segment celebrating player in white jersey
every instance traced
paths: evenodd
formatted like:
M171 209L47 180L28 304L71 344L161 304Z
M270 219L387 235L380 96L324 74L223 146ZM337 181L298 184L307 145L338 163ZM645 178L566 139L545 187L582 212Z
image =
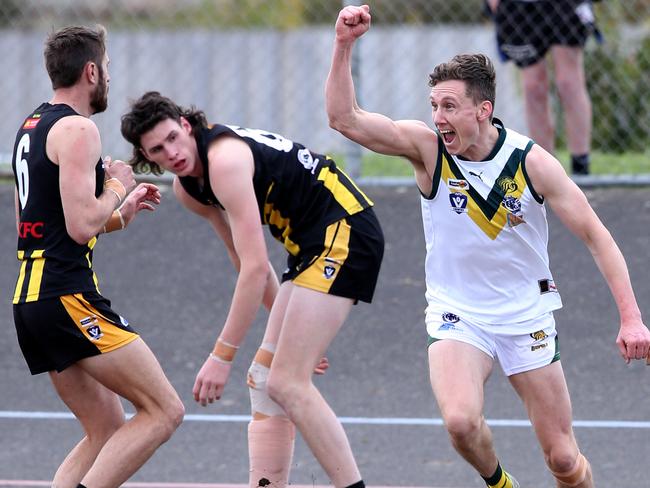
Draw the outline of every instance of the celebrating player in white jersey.
M580 452L573 433L570 399L560 360L553 311L563 306L550 270L547 249L547 225L544 204L548 204L564 224L586 244L610 288L620 315L620 328L616 342L624 361L647 358L650 346L650 332L642 321L622 253L579 189L568 176L559 162L535 142L503 126L493 115L496 87L494 66L489 58L481 54L463 54L435 67L429 78L434 131L422 121L406 120L394 121L383 115L362 110L357 104L351 72L351 55L354 42L370 28L369 6L343 8L338 17L332 64L325 91L330 126L374 152L405 157L413 166L421 198L426 245L426 324L429 337L429 362L432 387L454 447L478 472L489 487L510 488L519 486L514 478L501 468L483 414L483 388L497 358L525 405L549 467L559 487L594 487L589 463Z

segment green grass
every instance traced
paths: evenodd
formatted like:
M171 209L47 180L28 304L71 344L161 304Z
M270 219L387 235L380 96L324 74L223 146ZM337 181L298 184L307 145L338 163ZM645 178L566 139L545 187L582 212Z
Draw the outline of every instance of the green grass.
M638 153L627 153L619 154L594 151L591 156L591 175L617 175L650 174L650 152ZM370 153L363 153L361 165L361 173L363 177L379 177L383 176L396 177L404 177L413 176L413 171L409 162L403 158ZM557 157L568 171L570 158L567 151L559 151ZM344 156L338 155L333 158L344 168L346 168Z

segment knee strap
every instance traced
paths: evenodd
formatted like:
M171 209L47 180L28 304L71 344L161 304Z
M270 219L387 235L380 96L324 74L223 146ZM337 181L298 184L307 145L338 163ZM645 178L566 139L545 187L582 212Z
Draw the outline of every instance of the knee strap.
M577 486L585 480L589 466L588 460L580 453L579 453L573 468L568 471L561 473L551 471L554 477L559 481L571 487Z
M248 371L247 379L247 383L249 387L252 414L254 418L279 417L287 417L283 408L269 397L267 387L267 382L271 364L273 357L273 353L269 350L260 348L257 352L253 361Z

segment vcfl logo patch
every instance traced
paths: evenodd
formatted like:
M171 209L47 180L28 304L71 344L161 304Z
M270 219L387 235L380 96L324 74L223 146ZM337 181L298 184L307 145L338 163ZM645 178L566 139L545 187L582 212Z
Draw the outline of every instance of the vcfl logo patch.
M449 198L451 205L453 211L459 214L467 212L467 207L468 199L466 195L462 193L457 192L449 193Z
M99 325L97 316L89 316L82 319L80 321L81 326L83 327L91 340L96 341L103 337L103 333Z
M325 259L326 265L325 263L323 275L328 280L332 279L335 275L337 271L337 267L342 264L337 260L332 258L326 257Z

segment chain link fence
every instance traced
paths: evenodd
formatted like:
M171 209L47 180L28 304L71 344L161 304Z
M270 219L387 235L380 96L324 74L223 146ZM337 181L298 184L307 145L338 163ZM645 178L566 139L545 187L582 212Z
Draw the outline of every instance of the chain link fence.
M204 110L211 121L273 130L322 152L333 153L350 165L358 149L328 127L324 99L324 84L328 72L336 18L341 6L352 2L337 0L1 0L0 5L0 114L0 164L11 162L15 132L29 111L52 95L43 63L43 42L48 33L67 24L102 24L107 27L111 82L108 111L94 117L102 133L104 152L118 158L128 158L130 149L119 133L119 116L127 110L129 102L148 90L158 90L183 105L194 105ZM364 108L396 118L420 119L431 123L427 78L433 67L460 52L485 52L496 62L498 85L495 114L514 129L527 133L519 71L513 64L499 61L494 27L482 0L369 0L374 25L358 44L355 72L359 102ZM586 47L585 62L594 115L593 150L623 162L622 173L650 173L650 163L646 163L650 138L650 0L607 0L594 3L597 20L606 42L598 44L591 38ZM562 125L559 103L555 103L558 128ZM558 129L560 153L564 142Z

